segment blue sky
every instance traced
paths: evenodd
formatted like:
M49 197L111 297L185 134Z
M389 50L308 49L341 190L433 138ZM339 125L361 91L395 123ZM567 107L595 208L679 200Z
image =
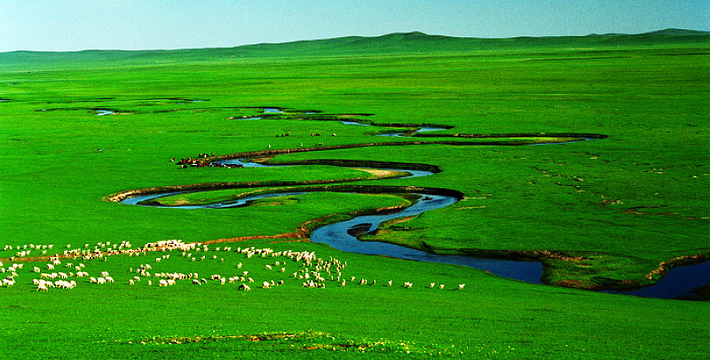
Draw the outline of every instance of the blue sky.
M0 52L18 50L72 51L90 49L161 49L227 47L267 42L272 43L356 35L375 36L395 32L421 31L430 34L493 38L523 36L586 35L592 33L640 33L672 27L699 30L710 30L710 0L438 0L434 1L412 0L367 1L363 0L326 0L316 1L294 0L36 0L0 0Z

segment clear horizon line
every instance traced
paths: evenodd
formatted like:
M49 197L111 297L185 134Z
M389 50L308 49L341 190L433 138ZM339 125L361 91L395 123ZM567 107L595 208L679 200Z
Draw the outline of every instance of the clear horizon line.
M162 48L137 48L133 49L123 48L88 48L76 50L32 50L26 49L0 50L0 53L22 52L71 53L75 53L87 51L120 51L124 52L141 51L168 51L191 50L218 49L228 49L248 46L289 44L300 42L319 41L354 37L365 38L375 38L398 34L402 34L421 33L430 36L440 36L452 38L467 39L495 40L525 38L548 38L571 37L603 36L620 35L625 35L630 36L648 34L668 30L676 30L696 32L705 32L710 34L710 30L702 30L670 27L666 28L637 33L620 33L616 32L600 33L590 33L583 35L521 35L501 37L458 36L454 35L431 34L416 30L410 31L393 32L377 35L349 35L319 38L293 40L289 40L280 42L269 42L247 43L229 46L188 47Z

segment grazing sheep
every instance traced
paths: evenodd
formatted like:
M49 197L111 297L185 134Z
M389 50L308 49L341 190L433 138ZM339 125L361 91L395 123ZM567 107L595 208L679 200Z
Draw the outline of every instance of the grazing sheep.
M59 280L55 283L56 287L64 289L71 289L75 287L76 283L72 281L73 282L62 281L64 280Z
M389 280L385 286L390 287L392 286L393 281L391 280Z
M439 289L444 289L445 287L445 285L444 284L440 284Z
M238 288L238 290L243 291L250 291L251 289L248 285L244 284L241 284Z
M50 273L52 274L45 273L43 273L39 275L40 278L45 279L53 279L57 277L56 273Z
M463 290L465 286L465 284L459 284L458 287L459 290Z
M262 287L263 289L267 289L271 288L271 284L269 282L265 281L264 281L262 285L263 285Z
M201 282L199 280L195 279L193 279L192 282L193 285L201 285Z
M406 288L411 288L413 284L410 282L405 282L403 286Z

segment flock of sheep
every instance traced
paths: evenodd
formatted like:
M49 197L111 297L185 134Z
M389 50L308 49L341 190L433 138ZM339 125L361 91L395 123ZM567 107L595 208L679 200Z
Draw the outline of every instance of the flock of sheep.
M6 267L0 260L0 276L4 275L1 286L6 287L14 286L23 273L33 274L31 282L36 290L44 292L54 289L72 289L80 285L104 285L114 283L114 279L107 270L93 271L94 277L87 271L85 263L107 261L109 256L116 255L147 258L149 254L161 254L148 261L141 259L139 265L128 269L125 281L130 287L142 284L149 286L168 287L184 282L199 286L209 283L215 283L220 285L235 284L238 290L249 291L253 288L269 289L295 282L306 288L325 288L328 282L343 287L348 283L374 286L378 281L343 275L348 263L331 257L327 259L317 257L315 252L286 250L278 251L269 248L239 247L233 250L230 246L211 248L208 244L186 243L180 240L167 240L148 244L135 250L128 241L116 244L98 243L92 248L87 244L82 248L72 249L69 244L63 252L47 256L47 251L53 249L53 245L4 246L3 251L14 251L15 255L8 259L13 263ZM214 274L203 276L196 272L170 271L160 271L154 268L167 268L174 263L176 258L182 259L182 267L187 262L215 261L223 263L226 257L232 259L231 254L219 256L220 252L236 253L235 265L227 263L219 268L229 268L230 275ZM258 270L250 273L241 261L250 262L249 266L260 263ZM430 282L428 288L444 289L446 285ZM35 262L31 270L22 270L27 261ZM255 281L255 273L262 277L268 273L268 280ZM394 282L390 279L382 286L391 288ZM408 289L414 286L408 281L401 286ZM460 284L453 290L463 290L466 284ZM260 261L248 260L261 257ZM118 276L123 279L125 273Z

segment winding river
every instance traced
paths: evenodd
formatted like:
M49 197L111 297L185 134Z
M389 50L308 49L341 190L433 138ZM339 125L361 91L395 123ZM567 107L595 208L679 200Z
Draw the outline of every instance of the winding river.
M310 238L314 242L324 243L336 249L349 252L398 258L411 260L462 265L484 270L503 277L537 284L541 283L543 267L541 262L507 260L458 255L438 255L393 244L370 241L361 241L357 239L359 235L372 232L383 222L394 219L421 214L426 211L439 209L456 203L459 199L453 196L425 194L416 194L419 198L412 206L393 213L362 216L355 217L349 220L320 227L312 232ZM688 265L675 268L653 286L625 291L603 291L608 293L625 294L646 297L670 299L693 299L694 290L710 285L710 261L695 265ZM251 202L265 198L304 194L291 192L264 194L241 199L197 206L181 206L159 207L177 209L216 209L248 206ZM146 206L142 202L186 192L170 192L157 194L130 196L120 201L124 204ZM214 162L240 165L246 167L272 167L280 165L267 165L250 161L246 159L223 159ZM404 137L421 132L446 130L438 127L423 127L414 131L386 133L380 136ZM434 174L428 171L386 168L405 173L401 178L428 176ZM281 113L280 108L262 108L265 114ZM371 126L362 122L340 121L347 125ZM255 116L241 120L257 120L263 117ZM583 137L576 141L593 139Z

